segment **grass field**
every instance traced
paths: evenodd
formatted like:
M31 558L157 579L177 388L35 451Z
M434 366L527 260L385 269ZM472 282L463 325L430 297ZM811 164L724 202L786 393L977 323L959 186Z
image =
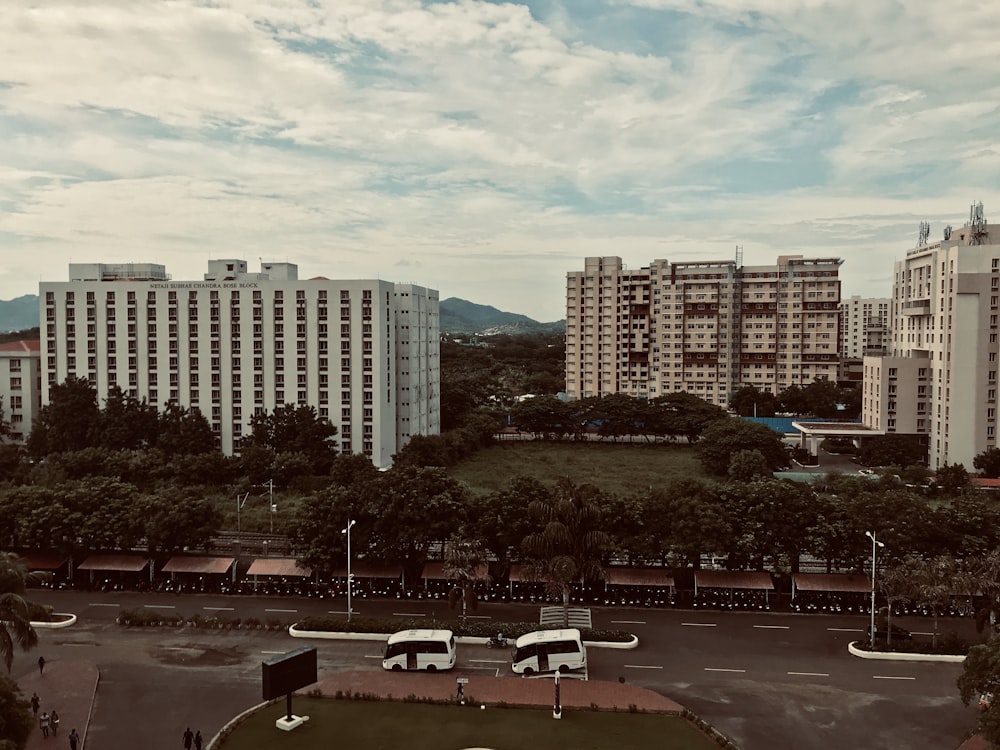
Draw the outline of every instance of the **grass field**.
M243 723L218 746L224 750L328 750L333 747L373 750L457 750L464 748L489 748L493 750L565 750L648 750L663 748L674 750L717 750L717 745L682 718L657 714L564 710L562 720L553 720L551 710L489 707L484 711L475 706L449 706L381 701L373 702L296 697L293 703L294 714L311 717L306 724L290 732L277 729L274 721L284 715L284 701L260 710Z
M680 477L706 477L692 448L686 445L665 445L525 441L504 443L484 449L450 470L450 474L478 494L485 494L505 487L513 476L525 475L549 485L562 476L571 476L579 483L592 483L607 492L623 495L636 493Z

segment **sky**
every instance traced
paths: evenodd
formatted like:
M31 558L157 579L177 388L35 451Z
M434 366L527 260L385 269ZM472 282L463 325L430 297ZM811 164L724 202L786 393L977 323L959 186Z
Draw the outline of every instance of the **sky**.
M619 256L633 269L652 261L731 260L740 245L745 265L773 263L780 254L844 258L842 295L889 296L893 261L916 245L920 221L930 222L932 240L968 221L970 205L983 201L986 218L1000 221L1000 3L984 0L921 3L892 0L535 0L528 2L397 0L79 0L5 0L0 35L0 300L38 292L38 282L68 280L68 263L160 262L175 280L201 280L211 258L296 262L300 277L377 278L413 283L546 322L565 318L565 278L589 256Z

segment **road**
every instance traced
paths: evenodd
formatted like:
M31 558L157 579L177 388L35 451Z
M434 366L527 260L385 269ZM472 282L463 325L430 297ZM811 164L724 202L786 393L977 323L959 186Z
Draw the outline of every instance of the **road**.
M864 637L865 616L595 608L594 627L627 629L639 635L641 647L630 651L590 649L590 679L624 680L659 692L690 708L747 750L778 748L956 748L975 721L974 709L962 707L955 685L960 665L871 661L849 656L846 643ZM115 750L122 747L170 748L188 723L212 735L227 719L259 701L261 660L305 644L280 632L120 628L114 621L122 608L149 607L191 616L196 613L293 620L308 614L344 613L345 602L299 598L44 591L32 593L34 599L77 614L81 621L71 629L42 632L40 651L48 658L87 658L97 663L102 673L88 750ZM380 645L372 642L317 641L320 672L379 668ZM354 610L364 615L452 616L443 600L356 600ZM480 646L460 646L458 671L473 674L509 674L503 654ZM476 617L501 621L536 619L538 606L491 603L481 605ZM38 653L16 656L14 675L29 671ZM973 628L968 620L945 620L941 630L957 629L971 637ZM915 632L927 631L931 621L916 617L899 622Z

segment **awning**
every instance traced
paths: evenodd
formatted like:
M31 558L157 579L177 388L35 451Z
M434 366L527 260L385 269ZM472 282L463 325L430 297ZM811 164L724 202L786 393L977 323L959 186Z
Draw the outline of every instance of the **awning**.
M144 569L150 562L148 558L138 555L92 555L78 566L78 570L118 571L125 572L138 572Z
M351 573L354 578L374 578L401 579L402 575L402 567L398 565L358 561L352 563L351 568ZM346 566L341 566L334 570L332 574L332 578L346 578L347 574L347 570Z
M445 564L438 561L426 562L419 578L430 580L448 580L449 576L446 575L444 570ZM486 564L481 564L475 570L474 577L479 580L485 580L488 576L488 568Z
M763 572L731 571L703 571L695 571L695 589L702 588L773 590L774 586L770 574Z
M313 574L310 568L299 567L296 558L263 558L254 560L247 571L248 575L286 576L309 577Z
M517 563L513 563L510 567L509 575L508 579L510 583L519 582L525 582L529 579L523 574L524 568L523 564Z
M235 562L235 558L208 556L183 556L179 555L171 558L162 568L162 572L175 573L226 574Z
M796 590L802 591L825 592L850 592L871 593L871 580L865 575L833 573L825 574L812 574L800 573L792 575L793 589L793 595Z
M64 554L52 552L24 552L17 554L24 562L29 571L53 571L58 569L68 561L69 557Z
M612 567L607 570L607 583L615 585L656 586L674 587L674 580L671 570L662 568L634 568Z

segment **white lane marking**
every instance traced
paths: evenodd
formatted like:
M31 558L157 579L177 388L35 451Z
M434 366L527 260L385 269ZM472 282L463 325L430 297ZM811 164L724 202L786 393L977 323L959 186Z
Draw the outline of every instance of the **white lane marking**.
M262 651L259 653L273 655L288 653L284 651Z
M467 615L467 619L492 619L492 616L484 615Z
M854 628L827 628L828 631L835 632L866 632L862 629Z
M424 613L398 613L394 612L391 616L402 617L424 617L427 615Z
M935 635L931 632L912 631L912 635L932 636Z
M641 621L619 620L612 620L611 623L614 624L636 624L645 625L646 623L645 621Z
M682 626L699 627L716 627L718 623L698 623L682 622L681 624Z
M873 679L896 680L907 680L912 681L917 678L910 676L891 676L873 675Z
M202 609L209 611L234 611L234 607L212 607L206 606Z
M721 672L740 673L744 673L747 671L743 669L714 668L704 668L704 671Z
M790 626L780 625L755 625L752 627L760 629L783 629L785 630L790 629Z
M627 664L623 665L625 668L646 669L658 669L662 670L664 666L654 665L640 665Z
M469 661L473 663L498 664L506 664L508 660L500 660L478 659L470 659Z
M155 605L145 604L144 608L167 609L176 609L176 605Z
M112 603L90 603L86 606L97 607L120 607L120 604Z
M342 611L328 611L328 614L343 615L348 615L347 609ZM358 615L361 613L357 610L352 608L351 615Z
M297 613L297 609L264 609L265 612L288 613Z
M827 677L829 677L828 673L799 672L798 672L787 672L788 675L797 676Z
M384 657L381 655L365 655L364 658L382 660Z

